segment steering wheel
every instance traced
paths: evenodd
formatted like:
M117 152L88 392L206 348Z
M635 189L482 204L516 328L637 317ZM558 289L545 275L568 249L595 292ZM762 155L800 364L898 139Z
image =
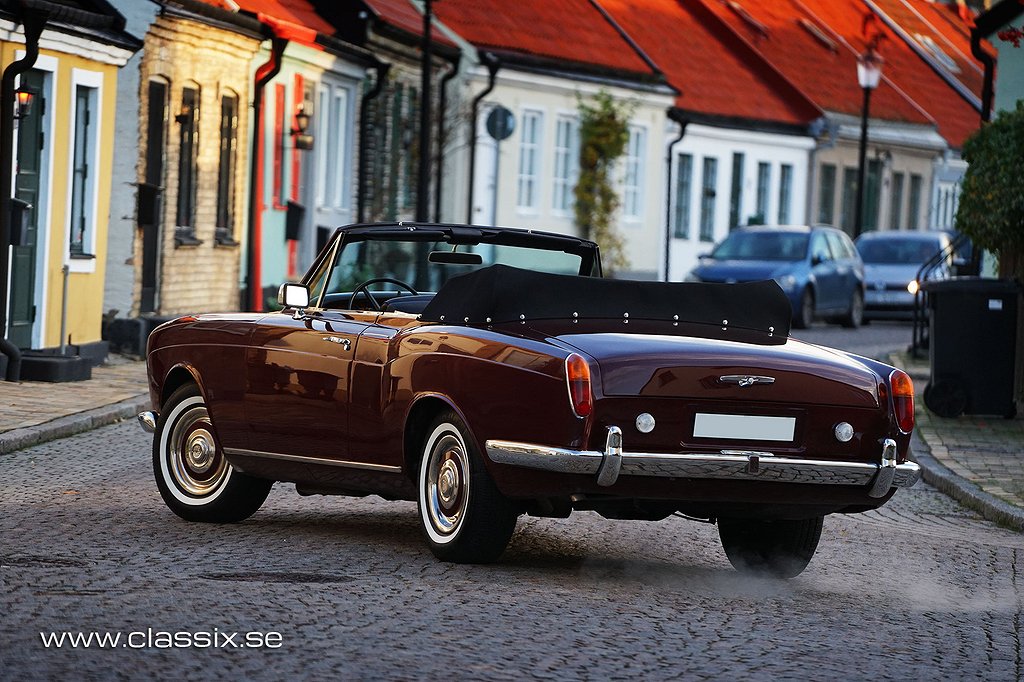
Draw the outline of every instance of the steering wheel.
M373 278L363 281L354 288L350 296L348 308L354 310L354 303L356 298L359 293L365 293L366 297L370 302L374 310L381 311L382 307L367 289L370 285L380 283L389 283L400 287L408 291L413 295L419 295L418 291L408 284L402 281L393 278L385 277Z

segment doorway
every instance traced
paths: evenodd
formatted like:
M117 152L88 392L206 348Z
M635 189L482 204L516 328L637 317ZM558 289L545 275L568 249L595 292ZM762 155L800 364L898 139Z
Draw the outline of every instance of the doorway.
M42 151L44 146L43 123L46 104L44 86L45 72L33 69L21 74L21 86L35 92L35 101L28 114L19 118L16 153L15 197L29 204L27 230L22 244L12 248L9 327L8 338L15 345L23 349L32 348L33 330L38 313L36 299L40 190L42 183Z

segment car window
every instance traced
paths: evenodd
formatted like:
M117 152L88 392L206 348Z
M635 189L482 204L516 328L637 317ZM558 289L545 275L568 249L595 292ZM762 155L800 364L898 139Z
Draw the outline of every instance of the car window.
M941 249L942 245L938 239L923 239L892 236L893 237L880 238L861 241L857 247L865 263L880 264L912 264L919 265L930 259Z
M423 292L435 292L451 277L495 264L503 264L536 271L558 274L579 274L582 261L581 256L562 251L497 244L461 244L455 248L459 253L476 254L481 262L472 264L457 264L430 261L430 253L435 251L452 252L453 244L443 241L405 241L393 239L345 241L328 276L323 278L327 283L323 293L327 295L349 292L366 280L377 278L392 278L408 284Z
M824 233L818 232L812 235L811 240L811 255L812 261L816 261L825 262L833 260L833 257Z
M723 260L750 260L795 261L803 260L807 252L808 234L799 232L739 231L731 234L712 251L712 258Z
M829 231L825 234L833 255L838 259L849 259L854 257L853 249L848 245L849 239L842 233Z

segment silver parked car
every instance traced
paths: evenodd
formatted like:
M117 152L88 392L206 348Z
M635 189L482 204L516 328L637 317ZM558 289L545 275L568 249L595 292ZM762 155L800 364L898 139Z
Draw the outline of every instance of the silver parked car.
M915 279L923 264L949 246L952 237L947 233L936 231L886 231L864 233L856 240L856 246L864 264L865 276L865 319L909 319L913 317L914 297L921 284ZM940 279L949 276L949 262L934 271L929 279Z

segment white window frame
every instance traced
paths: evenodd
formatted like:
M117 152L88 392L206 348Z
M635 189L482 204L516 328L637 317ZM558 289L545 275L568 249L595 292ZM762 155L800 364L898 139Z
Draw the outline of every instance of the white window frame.
M516 204L517 212L521 214L535 215L539 212L542 169L542 158L541 153L543 138L544 112L538 109L523 109L521 116L521 126L517 178ZM527 133L532 128L528 124L529 119L535 121L532 131L533 135L528 140Z
M629 134L624 161L623 192L623 217L628 221L638 221L644 218L644 194L647 135L647 127L639 125L629 125Z
M348 123L349 92L344 88L336 86L333 90L331 116L334 131L332 148L337 151L337 156L333 170L333 207L340 210L348 207L346 187L347 173L346 161L348 161L346 127Z
M331 128L330 121L331 91L330 87L323 84L318 84L316 89L317 97L317 109L314 113L317 126L315 146L317 150L316 165L316 182L315 201L316 207L322 209L328 206L329 197L327 191L331 176L329 169L329 154L331 137L330 132Z
M97 253L97 230L99 195L100 151L103 143L101 132L103 121L103 94L104 76L102 72L73 68L71 72L70 86L71 102L75 102L75 94L79 86L93 90L90 105L93 124L90 129L91 141L89 164L90 172L84 193L86 221L89 226L83 240L83 250L94 258L72 258L70 250L74 171L73 156L78 113L76 107L70 107L68 118L69 143L66 148L69 155L64 233L64 262L72 273L94 273L101 255Z
M557 114L555 125L555 146L554 151L552 211L555 215L566 216L573 212L575 202L573 192L579 178L579 160L580 146L579 119L577 115Z

